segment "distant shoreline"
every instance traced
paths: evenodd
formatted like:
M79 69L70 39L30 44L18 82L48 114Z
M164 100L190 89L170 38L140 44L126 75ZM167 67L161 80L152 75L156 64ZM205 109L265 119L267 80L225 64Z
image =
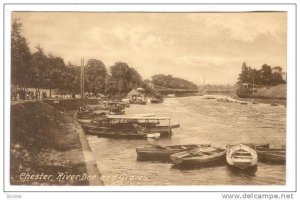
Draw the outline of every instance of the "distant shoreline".
M286 106L286 99L282 99L262 98L242 98L235 96L231 97L233 98L240 101L245 101L255 103L273 104L283 105Z

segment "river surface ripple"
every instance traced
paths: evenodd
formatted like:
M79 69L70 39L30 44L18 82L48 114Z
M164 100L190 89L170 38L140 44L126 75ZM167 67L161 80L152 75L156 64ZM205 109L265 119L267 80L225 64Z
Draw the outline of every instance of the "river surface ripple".
M194 97L166 98L163 104L132 105L126 109L126 114L154 113L157 116L167 116L171 117L173 123L180 123L181 127L174 130L174 134L172 138L164 139L130 140L121 140L101 138L94 136L87 136L99 168L106 185L217 185L284 185L286 173L285 165L274 165L258 163L258 169L255 176L251 176L243 174L234 174L224 166L211 167L199 169L187 170L175 169L171 163L147 162L140 162L136 160L136 147L145 145L148 142L164 145L179 144L202 143L209 143L217 145L236 144L243 142L251 142L260 143L267 142L271 144L271 147L279 147L285 143L286 137L286 109L283 105L276 106L272 106L268 104L251 104L243 105L239 103L229 102L221 102L214 99L207 100L200 96L192 96Z

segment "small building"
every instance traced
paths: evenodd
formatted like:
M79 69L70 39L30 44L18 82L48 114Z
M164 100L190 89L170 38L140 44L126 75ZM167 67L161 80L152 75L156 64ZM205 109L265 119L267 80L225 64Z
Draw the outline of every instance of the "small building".
M284 81L287 81L287 73L283 71L283 69L279 66L275 67L272 68L272 73L277 73L281 75Z
M281 74L284 81L287 81L287 72L282 72L282 74Z
M274 67L272 69L272 73L277 73L282 74L282 68L279 66Z
M250 88L250 83L242 83L242 87L245 88Z
M130 102L133 103L139 103L136 101L141 101L141 100L146 102L146 100L144 92L145 90L143 88L139 88L135 89L136 88L132 89L127 95L126 98L129 99Z

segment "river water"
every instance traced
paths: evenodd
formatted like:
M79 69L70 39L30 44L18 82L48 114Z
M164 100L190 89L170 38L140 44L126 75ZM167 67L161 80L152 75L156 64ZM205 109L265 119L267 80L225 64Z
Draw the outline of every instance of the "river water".
M136 160L136 147L145 145L148 142L164 145L179 144L204 143L210 143L213 145L237 144L243 142L263 143L268 141L271 147L279 147L285 143L286 135L286 109L284 105L272 106L269 104L252 104L243 105L239 103L231 102L221 102L214 99L205 99L205 96L192 96L194 97L166 98L163 104L131 105L130 108L126 108L126 114L154 113L157 116L167 116L171 117L173 123L180 123L181 127L174 130L173 138L163 139L131 140L121 140L101 138L94 136L87 136L89 143L94 154L99 169L103 177L105 185L214 185L212 184L221 185L285 185L285 165L274 165L258 163L258 169L255 176L243 174L234 174L225 166L220 166L198 169L186 170L174 168L171 163L149 162L140 162ZM222 96L214 96L219 99Z

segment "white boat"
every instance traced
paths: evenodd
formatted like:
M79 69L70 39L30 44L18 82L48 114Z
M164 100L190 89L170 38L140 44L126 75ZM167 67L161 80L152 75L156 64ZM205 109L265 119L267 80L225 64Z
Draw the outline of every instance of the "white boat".
M256 168L257 164L257 155L256 151L248 146L241 144L234 146L229 149L228 150L226 154L226 160L229 166L232 167L236 168L241 170L252 169Z

